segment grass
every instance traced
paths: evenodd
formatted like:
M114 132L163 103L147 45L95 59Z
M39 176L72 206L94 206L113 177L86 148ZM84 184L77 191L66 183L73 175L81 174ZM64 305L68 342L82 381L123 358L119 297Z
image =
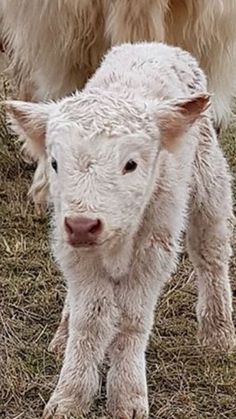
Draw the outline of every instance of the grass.
M0 110L0 212L1 216L0 233L0 368L0 419L36 419L41 417L42 409L56 382L62 360L48 353L47 347L54 333L59 320L65 292L63 282L51 259L47 237L48 223L47 218L40 218L35 215L33 207L27 200L27 192L34 169L23 162L16 139L10 136L6 126L4 112ZM155 325L147 352L147 367L150 407L151 405L150 419L201 419L236 418L236 355L208 352L196 345L196 318L195 314L196 292L194 280L188 280L192 269L185 254L177 274L168 284L157 308ZM235 132L232 128L223 135L222 143L236 180L236 145ZM87 419L106 418L104 385ZM232 258L231 272L233 290L236 297L236 259ZM3 77L0 81L2 100L6 97L9 87ZM236 182L234 182L234 192L236 192Z

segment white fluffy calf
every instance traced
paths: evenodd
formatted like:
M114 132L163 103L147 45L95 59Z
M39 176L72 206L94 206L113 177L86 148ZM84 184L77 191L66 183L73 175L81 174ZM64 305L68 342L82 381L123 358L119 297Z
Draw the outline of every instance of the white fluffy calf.
M197 308L200 343L229 350L234 344L234 329L231 316L232 304L228 270L229 266L232 207L230 178L227 165L217 141L210 117L209 100L205 76L189 53L177 48L155 43L127 44L112 49L84 90L54 103L31 103L15 101L7 102L7 109L17 132L26 136L38 155L46 156L50 167L49 178L51 196L54 206L54 230L52 244L55 257L67 281L68 294L61 324L53 344L66 344L64 361L58 384L44 412L44 419L61 418L65 415L87 409L99 387L98 368L107 353L111 364L107 379L108 408L114 418L140 419L148 417L148 403L145 364L145 351L152 326L155 305L166 281L175 269L182 232L186 231L189 252L197 277L199 294Z

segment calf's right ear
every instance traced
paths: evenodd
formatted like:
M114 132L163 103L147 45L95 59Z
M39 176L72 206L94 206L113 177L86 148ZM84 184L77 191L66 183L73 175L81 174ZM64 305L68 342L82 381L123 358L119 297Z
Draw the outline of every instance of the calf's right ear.
M12 130L18 135L22 135L29 141L32 148L37 155L45 154L45 141L47 124L49 116L49 112L51 104L41 103L34 103L19 101L10 100L4 102L5 107L8 118L11 125Z
M210 105L210 95L207 93L198 93L189 97L181 99L174 99L160 103L157 108L156 115L161 136L161 140L163 147L173 152L180 143L184 137L184 135L190 128L204 113Z

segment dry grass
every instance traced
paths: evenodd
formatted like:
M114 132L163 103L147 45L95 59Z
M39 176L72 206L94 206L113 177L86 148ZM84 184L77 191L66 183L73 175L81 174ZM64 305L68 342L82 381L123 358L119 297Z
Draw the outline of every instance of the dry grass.
M27 203L27 192L33 169L22 161L16 140L8 134L4 120L4 114L0 111L0 180L0 201L1 221L0 244L1 253L0 268L0 302L1 306L0 335L0 418L11 419L31 419L40 418L44 403L55 384L61 361L47 352L47 347L58 323L63 302L64 292L63 282L51 259L47 239L47 219L38 218L34 213L32 205ZM175 419L236 418L236 355L206 352L196 345L196 320L195 313L196 293L194 281L188 281L191 267L185 255L177 275L168 285L158 307L155 324L147 354L148 379L151 410L150 418ZM223 144L233 171L236 176L236 144L235 133L231 130L224 135ZM106 418L104 389L102 385L100 396L95 403L88 418ZM236 296L236 259L233 259L231 273L234 279L233 288ZM3 99L8 89L2 79L2 92Z

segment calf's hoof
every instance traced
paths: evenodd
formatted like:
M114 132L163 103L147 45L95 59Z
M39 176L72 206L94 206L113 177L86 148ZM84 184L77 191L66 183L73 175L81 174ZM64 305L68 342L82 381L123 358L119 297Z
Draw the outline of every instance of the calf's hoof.
M67 340L67 335L63 334L56 333L49 345L48 347L48 351L51 353L53 353L62 357L65 351Z
M129 398L128 393L125 399L121 401L116 401L114 404L114 400L109 400L108 403L108 409L113 419L147 419L148 417L148 403L146 398L130 397Z
M116 413L116 414L111 417L114 419L148 419L148 415L146 411L147 410L140 410L134 409L129 412L131 413L123 412L121 411Z
M61 321L53 338L48 347L48 351L59 355L63 355L64 354L68 338L68 331L69 327L68 325L69 319L69 315L64 318Z
M71 414L81 414L82 412L77 409L75 409L74 403L69 401L68 399L59 401L60 400L55 400L51 398L45 408L43 414L42 419L65 419L69 418Z
M42 418L43 419L66 419L67 417L68 416L57 414L56 411L54 412L45 408Z
M218 350L228 352L232 351L236 346L236 342L234 326L232 320L224 324L216 321L209 324L209 321L206 319L200 323L198 334L198 340L201 345L207 347L211 350Z

